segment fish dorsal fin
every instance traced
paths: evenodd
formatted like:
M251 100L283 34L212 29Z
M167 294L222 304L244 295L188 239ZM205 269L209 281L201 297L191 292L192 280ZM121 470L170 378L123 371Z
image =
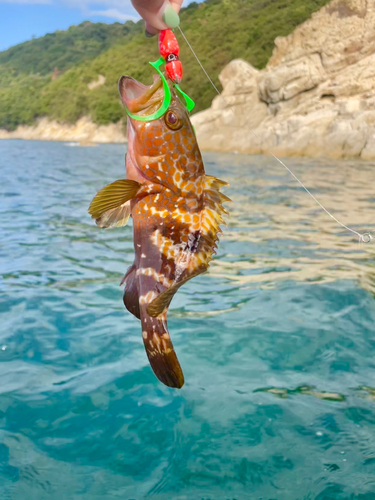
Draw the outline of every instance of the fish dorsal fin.
M222 187L225 186L229 186L229 184L228 183L217 178L213 176L209 175L205 175L206 183L207 181L208 186L214 189L218 190Z
M175 294L181 286L191 279L204 272L205 272L206 268L202 268L193 274L172 285L172 286L163 292L150 303L147 308L147 313L152 317L156 317L160 315L164 311L168 308Z
M106 212L123 207L124 211L119 219L119 213L117 216L112 213L107 215L107 217L117 219L117 222L125 218L127 209L124 205L129 201L136 196L141 186L141 184L135 181L127 179L122 180L118 180L106 186L99 191L94 198L91 203L88 211L92 217L99 220ZM109 226L100 226L103 227L111 227Z

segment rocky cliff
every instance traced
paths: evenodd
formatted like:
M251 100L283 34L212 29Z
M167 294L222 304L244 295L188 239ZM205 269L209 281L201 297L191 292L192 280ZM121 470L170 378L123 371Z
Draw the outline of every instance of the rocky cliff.
M221 151L234 151L257 154L273 153L282 156L294 156L359 157L363 159L375 159L375 0L333 0L328 5L312 15L311 19L302 24L289 36L276 39L273 55L265 69L260 72L246 62L239 60L232 61L221 73L220 78L224 89L222 95L215 98L210 109L197 114L193 118L200 144L203 149Z

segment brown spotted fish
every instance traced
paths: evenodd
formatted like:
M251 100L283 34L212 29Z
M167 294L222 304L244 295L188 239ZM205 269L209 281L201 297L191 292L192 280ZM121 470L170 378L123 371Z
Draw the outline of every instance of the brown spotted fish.
M127 179L117 181L101 189L90 204L89 212L100 227L117 227L125 225L131 214L133 221L135 260L123 279L125 284L124 303L127 309L141 321L143 340L149 361L157 378L167 386L181 388L184 383L184 377L167 329L167 313L170 302L180 286L206 270L215 251L224 210L222 203L230 200L218 190L228 184L206 174L194 131L186 109L176 91L171 85L172 100L164 115L155 120L143 121L128 117L128 150L126 158ZM122 100L133 116L146 116L154 114L162 105L164 94L162 82L159 75L151 86L146 86L129 77L124 76L120 79L119 87Z

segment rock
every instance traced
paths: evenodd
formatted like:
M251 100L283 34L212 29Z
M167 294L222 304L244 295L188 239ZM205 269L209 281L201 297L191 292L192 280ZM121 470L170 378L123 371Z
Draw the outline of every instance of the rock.
M260 152L258 139L252 136L248 136L247 131L255 129L269 114L266 104L260 100L258 92L258 81L259 71L244 61L240 60L234 60L224 68L220 75L220 80L223 86L223 93L214 99L211 108L194 115L193 120L195 127L199 132L199 144L203 149L210 150L231 151L236 150L241 152L250 150ZM246 75L245 80L242 75Z
M366 144L361 153L361 158L364 160L373 160L375 157L375 132L369 137L368 138Z
M222 95L243 94L247 92L257 92L257 79L260 72L245 62L237 58L227 65L220 74L219 78L224 90Z
M91 82L86 86L90 89L88 90L92 90L97 87L103 85L106 81L106 77L100 74L98 75L98 79Z
M326 79L326 75L322 65L320 56L316 53L308 56L299 58L298 60L288 62L275 68L270 68L265 71L259 79L259 93L262 100L268 103L276 103L283 100L288 100L301 93L314 88Z
M202 149L221 151L235 151L249 153L272 153L281 155L341 158L358 157L365 159L375 159L375 39L374 35L375 17L375 3L364 0L333 0L286 37L278 37L275 41L275 50L266 68L260 72L244 61L234 60L222 70L220 77L224 91L215 98L210 108L192 117Z

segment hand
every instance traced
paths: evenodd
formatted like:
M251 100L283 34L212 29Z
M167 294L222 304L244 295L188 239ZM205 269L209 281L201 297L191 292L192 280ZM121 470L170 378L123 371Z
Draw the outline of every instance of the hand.
M180 10L183 0L132 0L133 6L145 21L146 34L155 35L158 31L170 28L176 28L179 24L179 18L178 14Z

